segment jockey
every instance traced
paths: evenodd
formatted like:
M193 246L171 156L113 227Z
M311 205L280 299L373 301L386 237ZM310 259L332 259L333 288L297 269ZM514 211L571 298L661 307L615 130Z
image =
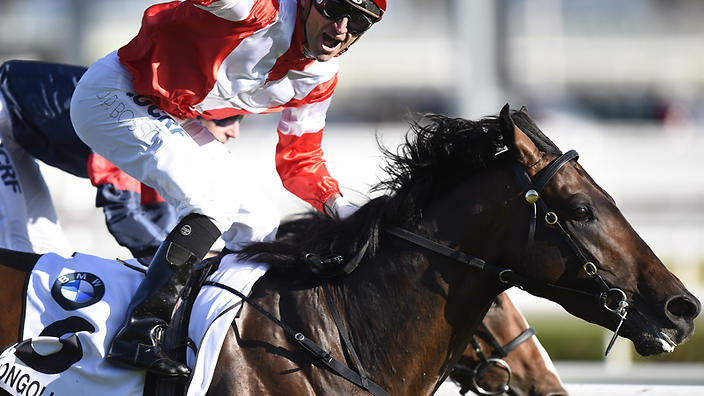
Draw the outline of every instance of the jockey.
M145 11L139 33L130 43L94 63L82 77L71 101L71 118L78 135L89 147L141 182L155 188L177 211L180 221L159 248L129 306L124 324L112 342L106 357L118 365L137 367L168 376L187 376L189 367L171 359L161 347L158 336L168 320L155 314L175 280L186 275L194 262L200 261L217 238L222 237L228 250L237 251L249 242L274 240L279 219L248 184L238 183L238 175L225 147L203 136L204 127L192 118L219 119L236 115L281 112L276 151L276 168L286 189L330 216L343 217L355 209L341 194L337 181L328 173L320 144L327 110L337 82L338 58L384 15L388 0L188 0L154 5Z
M15 174L18 183L13 184L10 177L2 177L9 181L0 186L0 242L4 248L39 253L54 252L67 256L74 253L59 224L48 189L34 158L81 178L89 178L97 190L95 207L102 207L108 229L119 244L129 249L134 257L152 256L176 222L175 212L156 191L124 173L100 155L94 154L76 135L69 118L69 104L76 84L85 71L84 67L46 62L26 61L9 61L0 65L0 144L6 154L4 165L14 168L2 174ZM238 117L228 120L202 121L219 141L224 142L230 137L237 137L239 130Z

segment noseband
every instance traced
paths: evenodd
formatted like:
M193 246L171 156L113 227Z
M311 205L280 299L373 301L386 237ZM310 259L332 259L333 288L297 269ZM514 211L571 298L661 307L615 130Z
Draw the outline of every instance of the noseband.
M502 346L483 322L481 325L488 339L495 351L491 356L487 357L480 345L476 335L472 336L471 343L472 347L480 361L470 372L471 384L464 384L459 393L464 394L471 389L475 393L489 396L502 394L508 391L512 377L512 372L508 363L503 359L521 344L531 338L535 333L534 328L527 328L512 340L506 344ZM493 367L496 367L501 370L505 371L507 376L506 382L498 389L494 391L487 390L483 388L476 381ZM456 366L454 370L466 371L470 371L464 367Z
M560 290L596 298L604 308L618 316L620 320L605 353L607 356L616 339L621 326L625 320L629 306L626 295L621 289L609 286L599 274L597 266L586 258L571 236L560 223L557 214L549 208L540 196L540 192L558 171L570 161L579 157L578 153L573 149L556 158L536 175L535 180L531 179L522 166L515 162L513 166L514 172L525 194L525 199L531 206L531 213L528 236L525 248L527 254L532 249L537 221L538 208L544 215L544 221L548 227L557 231L563 242L567 244L574 255L581 264L583 271L598 284L602 292L596 296L583 291L529 278L517 273L512 269L500 267L487 263L483 260L448 247L409 231L396 227L386 229L388 233L429 250L480 270L496 274L500 282L510 286L514 286L531 291Z

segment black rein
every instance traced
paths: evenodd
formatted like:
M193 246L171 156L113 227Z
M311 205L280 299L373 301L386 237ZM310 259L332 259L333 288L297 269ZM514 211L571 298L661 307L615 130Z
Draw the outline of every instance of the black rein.
M329 292L325 293L329 309L331 311L337 327L343 341L353 359L358 371L356 372L337 360L327 351L301 333L294 330L262 307L247 296L235 289L219 283L210 281L206 281L204 285L218 287L233 293L258 311L281 328L287 336L293 339L305 350L312 354L322 364L334 373L346 379L375 396L390 396L386 391L367 377L347 335L346 329L342 323L332 301L328 296Z

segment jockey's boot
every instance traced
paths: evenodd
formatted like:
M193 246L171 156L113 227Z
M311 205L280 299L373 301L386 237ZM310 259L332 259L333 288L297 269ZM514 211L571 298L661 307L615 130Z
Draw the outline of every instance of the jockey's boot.
M144 369L153 373L166 376L187 376L190 370L186 365L170 358L162 345L163 337L172 313L180 285L184 285L192 264L202 259L220 234L218 230L206 216L191 214L184 218L168 236L158 249L149 266L145 278L138 287L128 307L126 320L112 341L106 357L110 361L118 366Z

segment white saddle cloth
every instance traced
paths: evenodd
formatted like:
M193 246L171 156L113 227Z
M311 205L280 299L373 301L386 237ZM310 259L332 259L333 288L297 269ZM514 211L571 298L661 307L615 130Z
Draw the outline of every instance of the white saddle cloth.
M69 259L51 253L42 256L36 264L28 283L21 342L8 347L0 355L0 387L13 395L31 396L72 395L143 395L145 375L143 371L117 368L103 359L111 340L124 318L124 313L132 295L143 278L145 267L134 259L122 262L79 253ZM208 286L203 288L196 300L190 321L189 336L199 347L197 353L190 353L188 363L192 370L186 395L204 395L208 389L223 340L241 302L239 298L220 288ZM219 268L209 279L248 294L254 284L268 269L267 265L249 262L237 263L234 255L227 255L222 261Z

